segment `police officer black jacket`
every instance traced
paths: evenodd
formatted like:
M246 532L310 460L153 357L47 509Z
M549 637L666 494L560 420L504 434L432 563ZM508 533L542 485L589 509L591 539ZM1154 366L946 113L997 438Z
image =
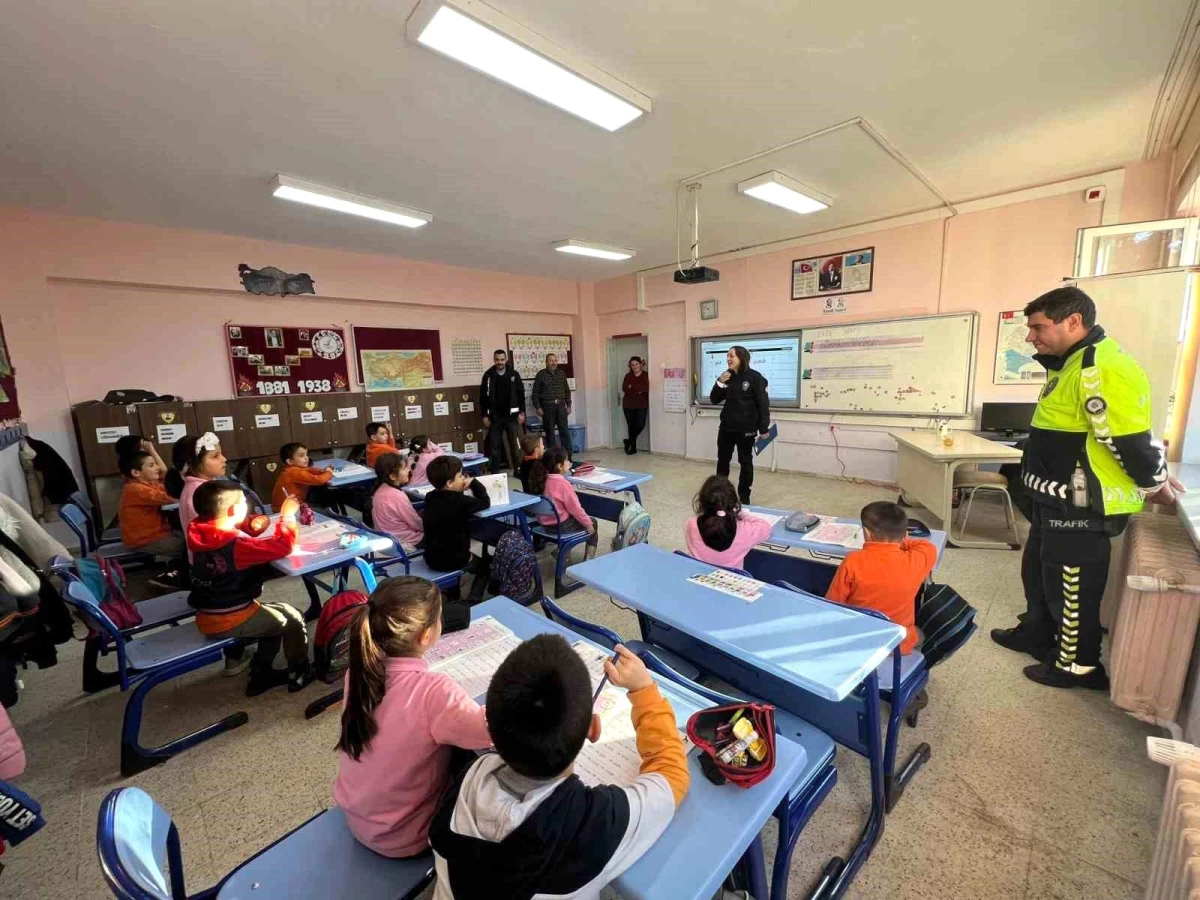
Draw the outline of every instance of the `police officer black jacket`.
M767 393L767 379L755 370L747 368L733 374L727 383L715 382L709 397L713 405L724 403L720 418L720 429L746 434L767 432L769 425L769 403Z

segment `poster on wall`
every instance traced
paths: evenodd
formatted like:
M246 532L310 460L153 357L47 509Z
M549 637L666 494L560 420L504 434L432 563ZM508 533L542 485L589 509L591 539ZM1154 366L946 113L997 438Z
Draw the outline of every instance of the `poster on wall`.
M293 327L225 324L224 328L236 396L261 396L299 393L303 394L345 392L350 389L344 330L339 328L319 326L304 328Z
M1033 345L1026 342L1027 329L1023 309L1000 312L993 384L1028 384L1046 381L1046 370L1033 358L1035 351Z
M526 382L531 382L540 370L545 369L545 359L548 353L554 353L558 359L558 367L569 377L574 377L571 339L571 335L559 334L518 334L508 333L506 339L511 364Z
M681 413L686 412L689 399L689 391L685 368L680 367L676 368L666 368L662 369L663 385L663 412L674 412Z
M792 266L792 300L872 291L873 284L873 267L874 247L869 247L816 258L794 260Z
M19 423L21 419L21 412L18 402L15 380L15 371L12 365L2 324L0 324L0 428L9 428Z
M432 355L429 350L359 350L365 392L395 390L433 386L435 381Z

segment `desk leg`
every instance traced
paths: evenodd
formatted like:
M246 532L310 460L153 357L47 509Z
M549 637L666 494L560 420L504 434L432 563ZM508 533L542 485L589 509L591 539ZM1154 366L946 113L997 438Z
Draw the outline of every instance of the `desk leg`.
M880 703L877 674L872 670L865 683L866 740L871 778L871 804L869 816L857 844L847 860L846 864L832 881L827 891L819 895L823 899L828 896L832 900L842 896L858 871L869 856L884 829L886 800L883 773L883 752L880 730Z
M319 618L321 607L321 602L317 587L314 579L309 576L301 576L310 601L310 607L305 613L305 620L309 622L314 621Z
M519 526L525 539L532 544L532 535L530 526L524 510L515 510L516 519Z
M633 485L630 490L636 502L641 503L640 489L637 485Z
M749 893L754 898L764 900L768 897L764 850L761 833L759 833L750 844L744 854L742 860L745 864L745 868L747 875Z

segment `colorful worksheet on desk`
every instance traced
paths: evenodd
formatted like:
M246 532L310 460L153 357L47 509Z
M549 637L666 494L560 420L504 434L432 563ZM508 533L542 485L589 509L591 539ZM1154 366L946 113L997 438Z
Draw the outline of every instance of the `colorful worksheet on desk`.
M493 674L500 664L521 642L512 631L493 617L488 616L472 623L468 629L442 636L425 658L430 670L441 672L459 684L470 697L478 698L485 694Z
M702 573L689 577L688 581L738 598L751 604L762 597L762 582L722 569L717 569L709 572Z
M861 526L833 521L826 521L808 533L805 539L812 542L835 545L853 549L861 549L863 545L863 534Z

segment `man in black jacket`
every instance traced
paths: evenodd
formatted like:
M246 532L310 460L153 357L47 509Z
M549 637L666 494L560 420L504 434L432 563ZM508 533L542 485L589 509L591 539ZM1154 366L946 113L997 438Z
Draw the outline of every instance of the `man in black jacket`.
M542 421L543 432L547 446L552 446L559 442L571 457L571 445L569 433L568 420L572 405L571 392L566 374L558 366L558 358L553 352L546 355L546 367L537 374L534 380L531 395L532 405Z
M525 394L521 375L508 365L506 350L498 349L494 352L494 366L484 373L480 388L480 409L483 425L487 430L486 445L493 473L501 471L504 457L503 442L507 442L514 474L520 464L519 429L524 423Z
M711 403L723 406L718 434L718 453L717 474L728 478L733 450L737 448L739 467L738 493L741 503L748 504L753 480L753 449L757 434L766 436L770 424L766 377L749 367L750 353L744 346L736 345L727 352L728 369L718 377L710 393Z

